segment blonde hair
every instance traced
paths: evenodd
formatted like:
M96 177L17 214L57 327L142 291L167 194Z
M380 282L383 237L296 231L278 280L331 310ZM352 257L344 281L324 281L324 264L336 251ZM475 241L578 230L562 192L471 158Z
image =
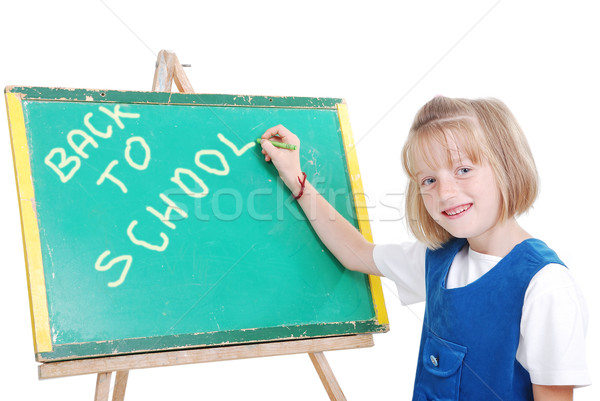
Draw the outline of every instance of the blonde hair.
M410 230L417 239L425 243L432 249L439 248L453 236L440 226L428 213L423 202L416 174L415 157L422 155L429 166L439 165L444 160L435 160L431 152L431 145L436 142L448 148L446 164L452 162L448 141L450 137L461 153L465 155L475 164L488 162L492 168L501 197L500 202L499 221L501 222L523 213L531 207L538 194L538 176L534 160L524 134L512 113L504 103L496 99L455 99L438 96L424 105L417 113L402 152L403 166L410 179L408 185L406 197L406 214Z

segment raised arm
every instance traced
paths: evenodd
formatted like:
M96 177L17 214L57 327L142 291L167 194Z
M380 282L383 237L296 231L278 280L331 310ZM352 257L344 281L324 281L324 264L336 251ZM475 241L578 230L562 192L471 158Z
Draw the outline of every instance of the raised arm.
M322 242L340 262L345 268L373 275L381 275L374 262L372 254L374 245L368 242L357 229L338 213L332 205L328 203L310 183L307 177L303 194L297 201ZM261 137L262 152L267 162L272 161L277 169L282 180L294 195L298 195L301 190L301 184L298 178L303 178L299 159L300 141L297 136L281 125L268 129ZM276 140L298 146L296 150L281 149L273 146L268 139Z

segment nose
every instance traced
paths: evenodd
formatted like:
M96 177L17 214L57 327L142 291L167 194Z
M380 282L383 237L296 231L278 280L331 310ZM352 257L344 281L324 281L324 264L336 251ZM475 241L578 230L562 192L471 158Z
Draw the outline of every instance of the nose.
M447 201L451 199L456 196L457 192L457 184L455 179L450 177L439 177L438 180L438 194L441 201Z

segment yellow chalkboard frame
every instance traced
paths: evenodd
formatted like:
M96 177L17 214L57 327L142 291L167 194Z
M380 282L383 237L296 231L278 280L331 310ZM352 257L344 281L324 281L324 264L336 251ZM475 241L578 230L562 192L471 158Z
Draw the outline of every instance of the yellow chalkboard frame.
M11 93L7 91L6 96L14 164L21 219L30 304L34 345L35 354L52 351L52 346L44 272L39 234L39 229L33 201L34 193L24 117L21 101L22 95L15 93Z
M374 242L370 225L362 181L358 164L358 160L355 148L352 130L350 124L348 109L346 103L341 103L337 105L341 129L348 167L353 195L355 202L360 233L370 242ZM385 306L381 281L379 277L370 275L369 278L371 291L378 322L382 324L390 324Z

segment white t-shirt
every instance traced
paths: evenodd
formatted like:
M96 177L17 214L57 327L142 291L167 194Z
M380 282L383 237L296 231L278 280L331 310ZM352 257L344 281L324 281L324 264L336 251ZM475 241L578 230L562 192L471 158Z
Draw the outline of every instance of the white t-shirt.
M585 358L585 335L588 323L588 314L585 301L579 288L574 281L568 269L561 265L549 264L543 268L532 278L525 295L520 330L520 338L516 358L529 373L532 383L540 385L562 385L585 386L591 384ZM373 253L374 261L381 274L396 283L400 300L403 305L425 301L425 265L426 247L422 242L375 246ZM502 258L475 252L466 245L455 257L447 276L447 288L458 288L473 282L485 274L495 266Z

